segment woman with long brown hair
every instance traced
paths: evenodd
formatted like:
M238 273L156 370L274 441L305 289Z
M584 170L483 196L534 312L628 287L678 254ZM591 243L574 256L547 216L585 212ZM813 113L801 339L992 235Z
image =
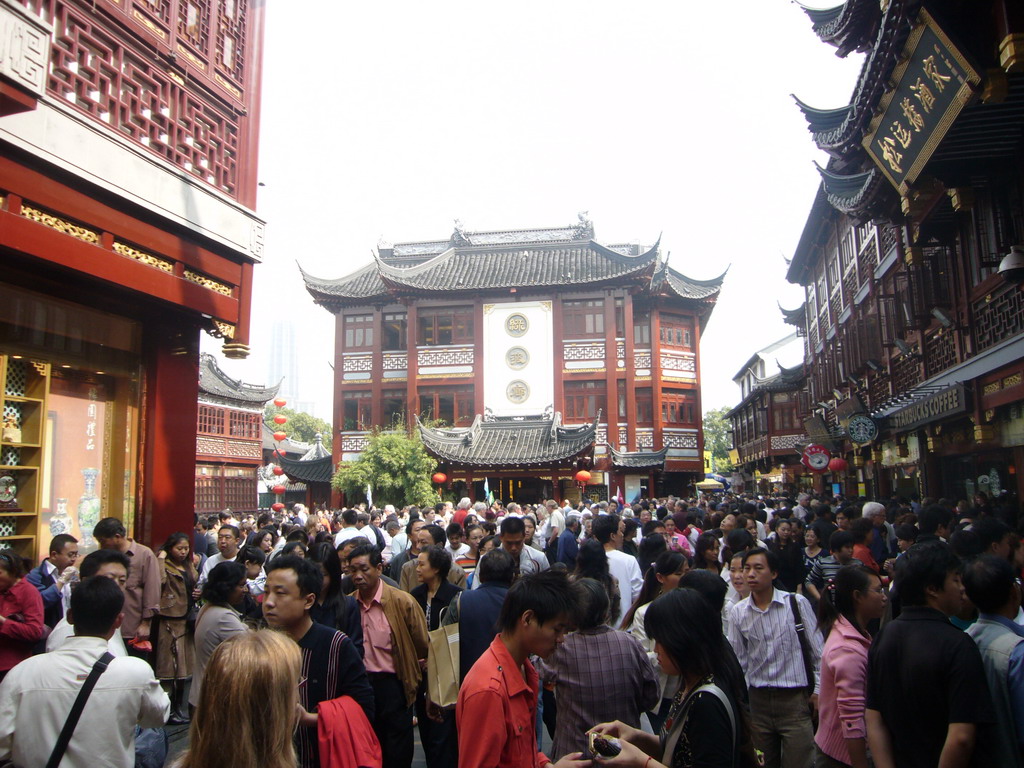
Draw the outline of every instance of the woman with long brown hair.
M198 579L190 548L190 537L181 531L170 535L157 555L161 564L161 597L155 624L155 672L171 702L171 713L168 722L171 726L189 722L185 692L186 681L191 677L194 664L194 641L189 623L194 605L192 594Z
M189 749L172 768L294 768L297 760L292 738L298 711L298 689L301 672L301 653L295 642L282 633L266 630L236 635L219 645L210 657L200 698L189 732Z

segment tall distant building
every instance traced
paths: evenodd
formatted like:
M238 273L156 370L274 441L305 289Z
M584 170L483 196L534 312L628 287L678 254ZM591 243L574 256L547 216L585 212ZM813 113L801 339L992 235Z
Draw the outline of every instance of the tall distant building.
M280 395L288 401L289 408L310 413L314 413L314 403L305 398L299 372L295 325L289 321L276 321L272 327L270 341L270 353L267 380L280 382Z

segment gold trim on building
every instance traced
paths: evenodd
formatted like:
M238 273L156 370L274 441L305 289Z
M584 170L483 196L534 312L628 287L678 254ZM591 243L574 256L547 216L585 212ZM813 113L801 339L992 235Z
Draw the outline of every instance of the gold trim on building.
M185 279L226 296L232 296L232 288L228 285L189 269L185 269L184 274Z
M27 205L23 203L21 207L21 216L91 244L99 244L100 238L99 233L62 218Z
M137 249L119 241L115 241L112 247L115 252L126 257L168 273L173 273L173 262L143 251Z

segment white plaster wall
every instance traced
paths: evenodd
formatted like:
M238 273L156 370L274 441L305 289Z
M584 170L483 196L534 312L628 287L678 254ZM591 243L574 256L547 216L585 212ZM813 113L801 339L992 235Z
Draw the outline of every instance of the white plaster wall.
M484 367L484 404L497 416L539 415L554 403L554 379L552 306L550 301L514 302L484 305L484 341L483 345ZM513 369L507 362L507 352L517 346L526 349L530 358L522 369ZM508 385L515 380L525 382L529 389L529 396L521 403L512 402L508 396ZM524 315L529 327L522 336L512 336L505 327L509 317L518 314Z

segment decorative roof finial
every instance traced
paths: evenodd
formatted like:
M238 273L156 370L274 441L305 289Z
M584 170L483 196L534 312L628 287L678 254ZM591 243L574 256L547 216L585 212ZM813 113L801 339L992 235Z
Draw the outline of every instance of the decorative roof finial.
M466 234L464 225L460 219L454 219L454 230L451 239L452 246L468 246L473 245Z
M588 211L582 211L578 213L578 222L572 227L572 239L577 240L590 240L594 238L594 228Z

